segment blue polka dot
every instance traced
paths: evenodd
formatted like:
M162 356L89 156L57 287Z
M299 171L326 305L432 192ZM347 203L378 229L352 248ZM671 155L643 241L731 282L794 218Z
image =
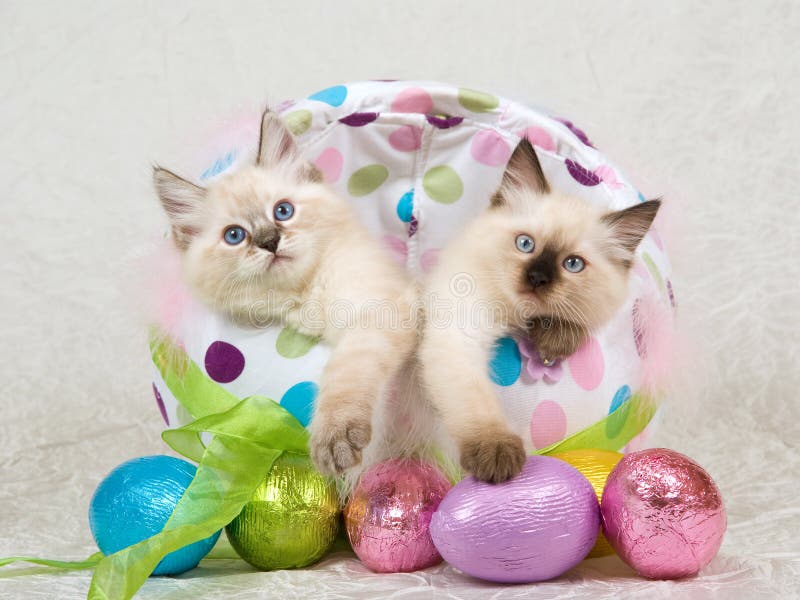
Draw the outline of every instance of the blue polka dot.
M499 385L504 386L509 386L516 382L519 377L521 370L521 357L516 341L509 337L505 337L498 340L494 346L493 355L490 362L490 376L493 381Z
M338 107L342 105L347 96L347 87L339 85L324 89L308 97L310 100L314 100L326 103L334 107Z
M303 426L307 426L311 420L313 413L315 400L319 389L316 383L308 381L303 381L293 386L286 391L281 399L280 404L298 420Z
M629 400L632 394L629 385L622 385L615 393L609 408L609 416L606 422L606 434L609 439L614 439L621 431L627 419L630 406Z
M645 196L640 192L636 192L638 193L638 198L640 202L645 202L646 200Z
M410 190L402 196L398 202L396 210L398 216L400 220L407 223L411 221L413 210L413 190Z

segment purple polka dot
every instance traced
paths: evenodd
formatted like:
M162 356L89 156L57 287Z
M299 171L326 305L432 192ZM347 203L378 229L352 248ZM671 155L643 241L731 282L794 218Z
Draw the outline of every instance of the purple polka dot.
M594 147L585 132L576 126L570 121L565 119L555 119L563 124L584 144L591 147Z
M458 125L463 121L463 117L453 117L428 115L426 118L429 124L439 129L447 129L454 127Z
M408 237L411 237L417 232L418 228L418 222L416 218L412 215L412 216L409 223L408 233Z
M154 383L152 383L152 388L154 395L155 399L161 414L167 426L169 426L169 421L165 405L164 404L163 399L158 389Z
M245 364L245 359L242 353L234 346L228 343L221 341L215 341L208 348L205 355L205 368L209 376L215 381L221 383L228 383L233 381L243 372Z
M339 122L348 126L355 127L362 127L378 119L379 113L367 112L362 113L353 113L340 119Z
M569 159L568 158L565 162L567 168L571 176L579 183L585 186L596 186L601 182L601 178L596 174L590 171L578 163Z

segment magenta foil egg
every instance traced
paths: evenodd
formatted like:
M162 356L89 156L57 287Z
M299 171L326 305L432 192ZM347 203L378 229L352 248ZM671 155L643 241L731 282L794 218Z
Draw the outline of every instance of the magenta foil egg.
M600 527L599 505L592 484L576 469L560 459L542 456L531 456L527 460L521 473L512 480L499 484L491 484L467 477L455 486L440 505L431 524L431 533L435 544L445 560L468 575L491 581L507 583L537 582L557 577L579 563L594 546Z
M429 527L432 516L451 486L447 478L433 465L414 460L394 459L376 465L363 474L344 509L346 531L354 551L364 564L375 572L407 572L421 569L438 564L442 560L431 539Z
M642 576L654 579L675 579L694 576L713 559L720 547L726 527L726 515L719 489L706 471L689 458L675 451L660 448L640 451L624 457L609 476L604 491L601 510L604 533L619 556Z

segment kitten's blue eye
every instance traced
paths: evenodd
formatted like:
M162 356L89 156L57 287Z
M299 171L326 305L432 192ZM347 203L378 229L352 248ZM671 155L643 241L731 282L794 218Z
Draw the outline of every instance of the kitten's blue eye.
M532 253L535 247L534 240L529 235L521 234L516 237L516 246L518 250L524 253Z
M572 273L577 273L581 271L585 268L585 262L581 257L577 256L569 256L564 260L563 265L566 270Z
M293 216L294 212L294 207L292 203L284 200L276 204L273 211L274 216L277 221L287 221Z
M247 233L242 227L238 226L230 226L224 231L223 238L226 243L230 245L237 245L241 243L246 239Z

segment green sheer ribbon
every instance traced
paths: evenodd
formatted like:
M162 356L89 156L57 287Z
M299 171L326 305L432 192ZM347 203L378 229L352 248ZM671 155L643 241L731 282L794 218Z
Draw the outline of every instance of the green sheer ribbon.
M151 350L154 363L172 394L196 420L180 428L164 431L162 437L175 451L199 463L197 473L160 533L109 556L96 553L84 561L59 561L22 557L0 559L0 566L22 561L64 569L95 569L88 596L89 600L127 600L131 598L166 554L212 535L235 518L279 457L285 452L308 455L308 432L290 413L271 399L255 395L241 400L207 377L179 346L155 330L151 336ZM537 452L547 454L580 448L619 450L644 429L656 412L656 404L650 396L635 394L607 417L589 427ZM206 446L201 437L204 432L212 437Z

